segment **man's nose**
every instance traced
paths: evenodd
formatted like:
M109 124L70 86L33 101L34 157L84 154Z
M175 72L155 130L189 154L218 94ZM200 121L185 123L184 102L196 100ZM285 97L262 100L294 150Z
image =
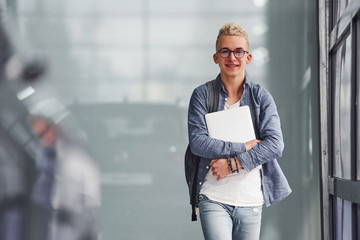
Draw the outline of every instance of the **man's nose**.
M236 59L235 54L235 52L230 52L229 58L232 60Z

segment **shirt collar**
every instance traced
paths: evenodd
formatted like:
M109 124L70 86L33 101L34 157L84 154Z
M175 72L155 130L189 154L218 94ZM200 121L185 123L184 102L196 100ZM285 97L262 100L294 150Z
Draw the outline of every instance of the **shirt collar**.
M220 89L225 92L226 92L223 82L221 80L220 73L219 73L216 79L219 85L220 84L221 84L221 88ZM248 77L245 75L244 88L245 90L245 85L250 85L250 81Z

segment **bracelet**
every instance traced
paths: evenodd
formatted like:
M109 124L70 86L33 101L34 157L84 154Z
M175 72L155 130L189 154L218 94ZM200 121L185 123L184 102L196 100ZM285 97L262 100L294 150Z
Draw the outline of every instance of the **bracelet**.
M232 173L234 172L231 165L231 157L228 157L228 166L231 174Z
M239 173L239 168L237 160L235 156L233 157L236 165L236 172Z

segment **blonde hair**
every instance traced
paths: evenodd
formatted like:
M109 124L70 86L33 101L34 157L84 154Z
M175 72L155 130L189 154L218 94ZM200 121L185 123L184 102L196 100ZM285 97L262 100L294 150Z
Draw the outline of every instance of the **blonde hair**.
M216 42L216 51L217 49L218 43L221 36L227 36L225 35L236 36L240 36L244 38L249 46L248 34L246 33L245 29L238 24L234 23L227 23L229 24L225 24L219 31Z

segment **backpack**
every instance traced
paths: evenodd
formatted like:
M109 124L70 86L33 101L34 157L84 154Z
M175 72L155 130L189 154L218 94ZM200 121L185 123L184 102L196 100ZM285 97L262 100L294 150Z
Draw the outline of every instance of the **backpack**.
M196 194L198 171L199 167L200 157L192 153L189 144L188 145L185 154L184 160L185 166L185 176L188 187L190 199L190 203L192 206L192 221L197 221L196 206ZM209 113L217 111L219 100L219 87L217 83L216 79L206 83L209 91L208 104L207 108Z

